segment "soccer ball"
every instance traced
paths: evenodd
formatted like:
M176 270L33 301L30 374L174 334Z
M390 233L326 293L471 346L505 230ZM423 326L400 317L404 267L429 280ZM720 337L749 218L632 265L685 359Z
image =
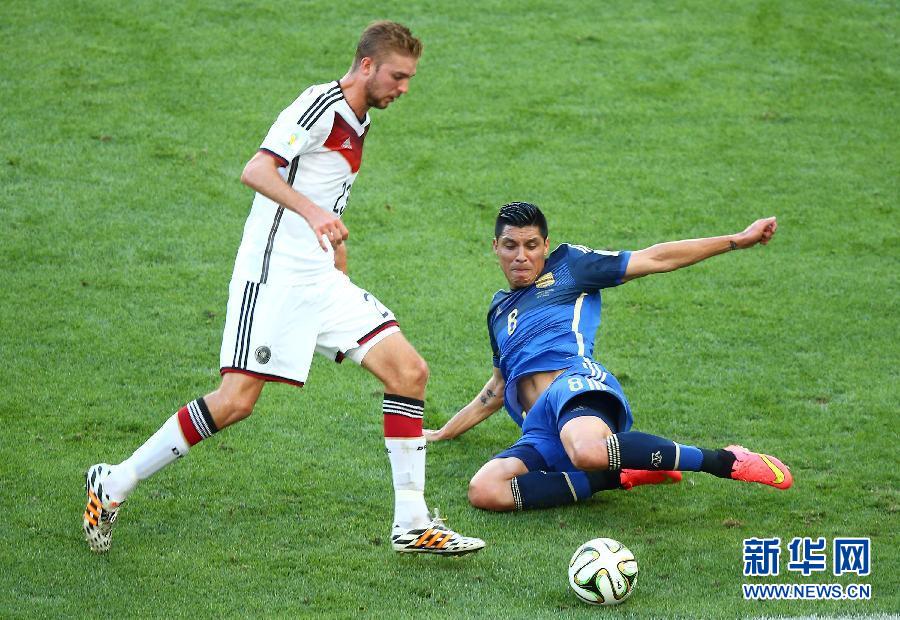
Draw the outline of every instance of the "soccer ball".
M577 596L586 603L601 605L615 605L621 603L631 595L637 580L638 566L634 556L630 550L617 541L609 538L598 538L586 542L577 549L571 559L568 572L570 585Z

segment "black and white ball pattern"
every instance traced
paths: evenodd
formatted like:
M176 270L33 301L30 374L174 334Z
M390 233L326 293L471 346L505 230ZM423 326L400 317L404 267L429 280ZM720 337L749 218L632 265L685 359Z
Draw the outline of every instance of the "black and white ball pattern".
M638 567L635 557L627 548L618 541L608 538L598 538L586 542L577 549L571 559L568 572L570 585L577 596L586 603L602 605L613 605L621 603L631 595L637 581Z

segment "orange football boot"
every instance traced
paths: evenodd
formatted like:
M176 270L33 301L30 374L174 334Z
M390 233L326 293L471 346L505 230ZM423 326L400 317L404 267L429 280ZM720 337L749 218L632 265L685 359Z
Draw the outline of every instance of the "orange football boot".
M741 446L731 445L724 449L736 455L731 474L732 479L769 485L782 490L792 487L793 480L790 470L778 459L772 456L752 452Z
M620 480L623 489L628 490L636 486L655 484L671 484L680 482L683 474L679 471L659 471L637 470L623 469L620 473Z

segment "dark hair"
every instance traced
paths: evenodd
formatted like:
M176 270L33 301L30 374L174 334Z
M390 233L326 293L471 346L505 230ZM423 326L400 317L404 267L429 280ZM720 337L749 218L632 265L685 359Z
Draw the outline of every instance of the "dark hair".
M384 20L373 22L365 29L359 40L353 65L354 70L365 56L372 58L379 63L386 54L392 52L418 59L422 52L422 43L418 38L414 37L407 27L393 21Z
M536 226L539 228L542 238L546 240L548 236L548 227L546 219L538 206L527 202L512 202L502 206L498 213L495 225L495 238L499 238L507 225L514 227L519 227Z

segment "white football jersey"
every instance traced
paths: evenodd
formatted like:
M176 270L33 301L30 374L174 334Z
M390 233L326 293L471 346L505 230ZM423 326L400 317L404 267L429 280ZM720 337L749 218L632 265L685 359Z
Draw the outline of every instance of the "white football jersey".
M350 191L361 164L363 144L370 120L368 114L361 122L345 100L340 84L336 81L310 87L279 115L260 147L279 162L279 171L286 182L321 208L340 216L346 207ZM322 250L310 226L300 215L257 193L244 228L243 238L236 259L233 279L263 283L274 283L291 285L311 282L334 270L333 257Z

